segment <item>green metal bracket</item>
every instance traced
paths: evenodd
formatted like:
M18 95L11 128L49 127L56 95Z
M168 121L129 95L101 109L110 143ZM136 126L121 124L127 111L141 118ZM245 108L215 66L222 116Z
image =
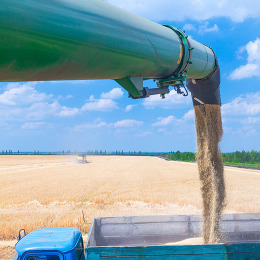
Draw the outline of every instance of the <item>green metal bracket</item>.
M126 90L128 91L131 96L136 97L140 97L142 94L140 92L142 89L142 85L143 79L142 78L138 78L124 77L126 78L119 79L115 79L116 82L120 85Z
M134 99L145 98L146 98L152 95L156 95L160 94L162 98L165 98L165 94L169 94L169 87L172 86L178 94L182 94L183 96L187 96L188 94L187 90L184 85L185 80L186 82L187 76L181 75L179 76L174 76L167 78L158 80L156 83L157 84L157 88L153 88L151 89L146 87L146 88L143 87L143 83L144 79L140 77L127 77L120 79L115 79L115 81L128 91L130 97ZM185 92L182 91L181 88L185 88Z

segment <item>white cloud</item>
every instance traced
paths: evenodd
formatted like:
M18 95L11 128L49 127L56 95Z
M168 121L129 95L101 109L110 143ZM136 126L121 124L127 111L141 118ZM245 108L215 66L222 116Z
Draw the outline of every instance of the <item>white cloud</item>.
M84 105L82 106L81 110L84 111L111 111L118 108L117 103L114 101L110 99L102 99L102 98L97 100L93 100L93 95L90 99L90 102L88 102Z
M167 133L167 129L163 128L160 128L156 131L163 133Z
M16 119L20 119L24 118L25 113L24 112L22 108L14 107L5 107L0 106L0 117L2 122L5 121L14 121Z
M235 131L234 133L237 134L245 136L245 135L248 136L252 136L256 134L257 132L257 130L253 127L249 125L248 126L244 126Z
M72 117L86 111L111 111L118 108L117 102L113 100L122 97L123 93L120 88L113 88L110 92L101 94L101 99L96 99L92 94L88 101L81 107L70 107L61 105L60 101L72 98L72 95L64 96L59 96L55 97L51 94L47 94L38 90L37 89L37 82L29 82L27 83L10 83L0 90L0 115L2 122L27 122L22 128L23 129L31 127L36 127L37 125L30 124L27 121L40 121L55 117Z
M126 112L128 112L132 110L136 105L127 105L125 109Z
M9 121L15 121L42 120L48 117L58 116L63 117L74 116L80 112L78 108L70 108L65 106L61 106L57 99L59 99L59 96L56 100L52 95L47 94L43 92L39 92L36 88L36 82L29 82L24 84L18 83L11 83L7 84L3 91L0 95L0 115L2 120ZM28 126L26 124L23 128L23 129Z
M253 93L248 93L244 95L239 96L229 103L222 105L222 111L224 127L228 127L232 129L232 133L235 135L251 136L255 135L255 136L259 135L260 127L260 92Z
M242 123L248 125L254 125L259 124L260 126L260 117L249 117L247 118L242 120Z
M118 99L122 97L124 93L123 92L121 88L115 88L113 89L107 93L102 93L101 96L102 99Z
M133 120L129 119L125 119L125 120L118 121L113 124L115 128L129 128L141 126L144 123L141 121Z
M29 130L33 129L37 129L42 127L47 123L43 122L26 122L28 123L24 123L21 127L23 129L29 129Z
M27 83L23 84L17 83L8 83L6 87L4 92L0 95L0 105L11 106L25 105L37 102L41 102L46 100L50 100L53 96L52 95L48 95L45 93L41 93L37 91L34 87L35 83Z
M60 108L62 109L61 110L58 114L59 116L64 117L69 117L77 115L80 111L78 108L69 108L65 106L64 106Z
M246 78L250 78L255 76L259 76L260 74L259 69L260 71L260 68L258 64L246 64L241 66L232 72L231 77L231 79L236 80L244 79Z
M195 26L191 24L185 24L183 28L183 30L188 31L195 31L199 34L202 35L206 33L217 32L219 31L219 28L217 24L214 24L214 25L210 27L208 22L207 20L204 24L200 25L198 29ZM189 37L191 37L190 35Z
M149 19L157 21L171 21L173 20L178 21L182 21L186 19L190 19L199 20L199 21L217 17L225 17L229 18L235 22L243 22L247 18L256 18L260 17L260 2L255 0L221 0L217 1L201 0L185 0L181 1L177 0L166 0L162 1L152 0L105 0L108 2L129 11Z
M103 127L110 128L115 128L119 129L126 128L133 128L141 126L143 123L144 122L135 120L129 119L127 119L110 123L105 122L100 119L96 119L94 122L83 124L76 125L73 129L76 131L83 131L91 129L105 128Z
M69 108L65 106L61 106L56 100L52 103L45 102L35 103L30 106L31 107L23 108L24 118L27 120L42 120L48 117L56 116L63 117L71 117L76 115L81 111L77 108Z
M243 46L239 47L240 48L236 51L236 55L238 59L243 60L244 59L243 55L244 56L246 50L246 46Z
M152 125L154 126L158 126L162 127L163 126L167 126L173 122L176 118L173 116L169 116L164 118L163 117L159 117L157 122Z
M89 101L96 101L95 97L93 96L95 95L91 95L89 99Z
M178 118L172 115L171 115L167 117L161 117L157 118L157 120L152 126L157 128L157 132L160 132L166 135L172 134L172 131L177 134L193 134L195 133L194 120L194 112L195 111L191 110L186 113L185 113L183 117Z
M120 89L122 88L115 88L110 91L106 93L103 92L100 96L100 99L96 99L92 94L86 104L82 106L81 110L84 111L103 111L103 112L107 111L111 111L117 109L118 109L117 101L116 103L113 99L118 99L122 97L123 95L123 91Z
M194 120L195 118L194 109L193 109L191 110L190 110L186 113L185 114L183 117L184 120Z
M140 131L142 132L138 132L137 131L136 136L140 137L144 137L154 134L153 132L149 131L142 131L144 132Z
M59 100L66 100L74 98L73 97L73 96L69 94L69 95L64 96L60 95L56 98Z
M236 80L247 78L250 78L255 76L260 77L260 39L258 38L254 41L250 41L247 45L240 48L239 53L243 53L243 51L247 51L248 58L247 59L247 64L241 66L233 71L230 76L231 79Z
M255 92L257 93L247 93L246 95L242 95L236 98L231 102L223 105L222 108L222 114L225 116L250 116L259 115L260 113L260 92Z
M58 102L49 103L47 102L38 102L40 103L35 103L33 104L29 107L23 108L24 117L23 118L27 120L42 120L50 116L53 116L60 111L60 106Z
M97 120L96 120L92 123L81 124L74 127L74 130L77 131L82 132L80 131L85 131L91 129L96 129L106 127L109 125L105 122Z
M207 33L213 32L217 32L219 31L219 27L215 24L211 27L208 27L209 23L208 22L204 22L206 23L200 26L199 27L198 34L202 34L200 35Z
M190 24L185 24L183 28L183 30L190 31L196 31L196 29L194 25Z
M176 107L176 105L186 105L191 104L191 98L189 97L185 97L181 95L177 94L175 90L171 90L169 94L167 94L165 99L162 99L159 95L151 96L150 97L143 100L143 105L144 105L146 109L153 109L158 107L161 108L167 109L171 109Z

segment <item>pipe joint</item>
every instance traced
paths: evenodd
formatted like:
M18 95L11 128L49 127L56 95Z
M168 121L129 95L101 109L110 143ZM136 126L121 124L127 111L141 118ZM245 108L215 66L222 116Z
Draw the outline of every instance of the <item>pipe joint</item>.
M194 49L194 47L192 47L187 35L186 36L185 31L183 31L173 26L167 25L163 25L166 27L174 31L179 37L181 41L182 49L182 58L179 66L177 70L171 75L168 77L183 75L184 72L187 72L187 70L190 64L192 64L191 57L192 52ZM185 63L185 58L187 55L188 54L187 60ZM188 53L186 55L186 51L187 49ZM186 45L187 43L187 47Z

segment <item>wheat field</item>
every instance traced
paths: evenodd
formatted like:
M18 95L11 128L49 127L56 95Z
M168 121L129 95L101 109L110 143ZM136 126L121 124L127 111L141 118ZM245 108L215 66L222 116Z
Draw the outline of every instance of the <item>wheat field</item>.
M94 217L111 216L175 214L200 214L202 205L197 167L196 163L188 163L168 161L155 157L107 156L88 156L89 164L77 164L74 156L0 156L0 255L3 255L4 240L11 240L15 238L21 228L25 228L27 232L43 227L66 226L75 226L87 233L90 226L83 222L82 211L84 211L86 221L90 223ZM225 167L225 174L227 189L227 206L224 212L253 212L260 213L260 171Z

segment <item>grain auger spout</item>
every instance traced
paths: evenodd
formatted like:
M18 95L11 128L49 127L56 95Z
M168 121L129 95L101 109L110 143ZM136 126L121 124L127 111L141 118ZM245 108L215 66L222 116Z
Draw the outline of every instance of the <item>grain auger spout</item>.
M129 96L133 98L142 98L159 94L163 97L168 93L171 85L179 94L188 95L183 84L188 79L188 86L197 102L207 102L201 95L211 96L211 88L197 87L209 81L202 79L215 78L212 74L216 67L216 58L212 49L190 38L182 31L175 27L168 25L162 25L137 16L107 3L103 1L91 0L84 1L66 0L55 0L51 1L39 0L0 0L0 7L0 82L27 81L70 80L103 79L114 79L129 92ZM143 88L143 81L147 79L154 79L157 83L153 89Z

